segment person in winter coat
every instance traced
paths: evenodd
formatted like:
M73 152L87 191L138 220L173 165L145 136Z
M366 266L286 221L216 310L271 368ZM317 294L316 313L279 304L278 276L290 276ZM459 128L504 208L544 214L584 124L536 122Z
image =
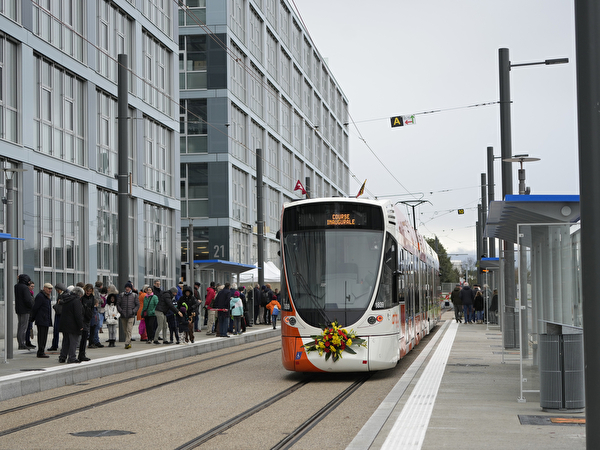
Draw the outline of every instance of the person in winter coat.
M242 318L244 310L242 301L240 297L240 292L236 290L230 300L230 306L231 316L233 320L235 329L233 335L242 334L241 323Z
M76 351L83 328L83 307L80 299L84 294L82 287L76 287L67 295L63 296L62 301L63 306L60 324L60 330L63 335L62 347L59 358L59 363L80 363L81 361L76 358Z
M473 305L475 310L476 320L479 324L483 323L484 313L484 299L481 291L478 290L475 295L474 301Z
M167 327L166 312L170 310L181 317L182 313L178 311L172 300L177 292L177 288L174 287L169 290L166 290L162 292L158 299L158 303L155 310L157 321L157 328L154 337L154 344L159 344L158 338L161 331L162 331L163 340L163 344L170 344L167 338Z
M78 359L81 361L88 361L91 359L86 356L86 348L92 327L91 323L94 316L94 307L95 299L93 291L93 285L87 284L83 286L84 294L81 298L83 319L83 328L79 348L79 354Z
M460 297L460 292L461 290L460 285L457 284L454 289L450 295L450 299L453 304L455 316L456 323L462 323L461 317L462 307L462 301Z
M31 281L30 277L26 274L20 274L18 277L18 283L14 286L15 306L15 311L18 317L17 335L18 347L19 350L29 350L35 348L31 343L28 336L29 316L34 304L32 295L29 289L29 285Z
M117 308L120 314L120 320L125 331L125 349L131 349L131 338L133 326L139 306L139 299L137 294L133 290L133 286L129 281L125 285L124 291L119 296L117 300Z
M213 329L215 322L215 318L216 312L212 304L216 295L216 288L214 280L207 289L206 292L205 307L207 311L207 335L213 335L216 333Z
M108 333L109 337L109 347L115 347L116 337L116 332L120 316L117 307L117 300L118 294L114 292L108 293L108 295L105 307L105 320L107 324Z
M155 311L158 304L158 297L154 293L152 287L148 286L146 289L146 296L144 300L144 305L142 313L143 316L143 311L146 311L146 314L144 318L146 326L147 340L147 344L151 344L154 340L156 328L156 313Z
M57 293L56 303L54 307L55 311L53 329L53 337L51 346L47 351L57 351L59 342L60 332L60 321L62 314L62 298L68 294L66 286L60 282L55 284L55 289Z
M185 307L188 318L192 318L192 322L196 318L199 312L199 303L194 295L192 287L185 285L182 290L184 294L179 299L177 305L178 308L181 312L181 307ZM185 337L190 339L193 344L194 340L194 327L192 326L189 332L189 335ZM181 326L179 330L181 333Z
M465 282L460 292L460 298L463 304L464 318L465 323L473 323L474 320L473 315L473 309L474 293L467 282Z
M37 339L38 343L37 358L50 358L45 352L49 328L52 324L51 294L53 287L50 283L45 283L41 291L36 295L30 318L30 322L35 322L37 329Z
M272 294L272 298L271 302L269 302L265 308L269 311L273 328L274 329L276 329L276 322L279 315L281 311L281 305L277 300L277 296L276 294Z
M198 282L194 282L194 289L193 294L198 302L198 309L197 314L194 319L194 332L200 332L202 327L203 319L203 314L202 299L200 294L200 290L201 284Z
M216 297L213 301L214 305L218 312L218 322L217 326L218 330L217 337L228 337L228 331L230 316L229 310L230 304L230 299L232 294L230 290L230 283L225 283L224 287L217 293Z

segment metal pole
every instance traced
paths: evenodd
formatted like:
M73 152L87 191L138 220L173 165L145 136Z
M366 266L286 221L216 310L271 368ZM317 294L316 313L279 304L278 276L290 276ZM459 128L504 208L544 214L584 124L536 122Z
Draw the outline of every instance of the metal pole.
M15 249L15 243L13 239L6 240L7 249L5 266L6 276L5 318L6 322L5 331L5 363L7 359L13 359L13 305L14 299L13 278L13 273ZM13 208L13 180L7 177L5 182L6 196L6 233L13 237L13 232L14 217Z
M483 238L484 234L487 217L487 213L488 207L486 191L486 174L481 172L481 191L482 199L481 204L482 208L482 212L480 226L481 224L482 246L482 254L488 257L488 240L485 238Z
M189 276L187 285L193 289L195 280L194 279L194 259L193 236L193 223L190 221L188 228L188 256L189 272Z
M586 449L590 450L600 448L600 401L600 387L597 382L600 372L600 360L597 356L597 352L600 347L600 334L596 329L596 323L600 314L600 304L597 300L597 279L600 268L600 238L597 233L600 222L600 210L597 206L600 201L600 179L597 175L597 170L600 165L600 128L598 106L600 102L600 46L600 30L597 25L600 21L600 4L594 0L580 0L575 2L575 23L576 45L578 121L581 225L581 248L584 350L585 374Z
M512 195L513 191L512 170L512 163L503 161L512 157L511 128L510 72L509 48L500 48L499 53L500 114L502 171L502 200L508 195ZM508 333L503 333L504 346L508 348L515 347L517 340L516 334L517 330L515 320L515 279L514 244L503 240L505 270L504 274L505 316L505 329Z
M128 144L129 143L128 134L128 59L126 54L118 54L118 61L118 179L118 254L119 258L118 267L118 280L117 289L121 291L128 279L130 271L129 262L130 255L129 248L129 204L130 200L129 191ZM125 331L119 320L119 342L125 342Z
M256 149L256 168L257 190L257 227L258 241L257 245L258 255L258 281L261 288L264 284L264 222L263 199L263 168L262 149Z
M487 169L488 203L494 201L495 197L494 188L494 160L493 147L489 146L491 147L487 147ZM489 257L495 257L495 238L489 238Z

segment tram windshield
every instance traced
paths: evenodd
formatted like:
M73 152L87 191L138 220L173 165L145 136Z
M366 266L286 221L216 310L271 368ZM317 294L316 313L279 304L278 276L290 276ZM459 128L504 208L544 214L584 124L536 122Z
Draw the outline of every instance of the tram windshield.
M309 325L318 326L337 320L341 326L349 326L355 323L364 313L371 301L375 289L381 256L384 234L381 210L361 211L369 217L362 222L355 220L352 227L345 224L327 227L318 227L313 219L301 218L302 214L293 215L295 220L286 233L284 226L283 245L288 285L297 312ZM333 214L347 220L350 214ZM329 211L325 216L332 217Z

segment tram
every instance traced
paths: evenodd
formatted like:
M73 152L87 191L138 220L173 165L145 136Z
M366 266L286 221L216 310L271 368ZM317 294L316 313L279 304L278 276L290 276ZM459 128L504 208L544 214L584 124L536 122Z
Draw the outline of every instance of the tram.
M401 211L389 201L335 197L301 200L284 204L279 234L283 261L281 299L282 360L286 370L304 372L353 372L385 370L393 367L440 321L439 286L439 265L437 254L413 228ZM354 344L347 350L330 353L332 324L338 325L346 338L355 334Z

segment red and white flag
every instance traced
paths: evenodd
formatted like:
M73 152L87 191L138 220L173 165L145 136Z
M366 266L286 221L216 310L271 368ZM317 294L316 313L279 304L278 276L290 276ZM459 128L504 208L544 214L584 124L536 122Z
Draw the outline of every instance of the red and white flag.
M306 191L300 180L298 180L294 189L294 191L298 190L302 190L301 191L304 196L306 193Z

